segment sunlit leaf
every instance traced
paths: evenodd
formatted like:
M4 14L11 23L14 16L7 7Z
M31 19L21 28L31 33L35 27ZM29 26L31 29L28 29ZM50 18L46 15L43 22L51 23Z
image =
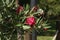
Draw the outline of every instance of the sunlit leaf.
M30 29L30 26L24 25L23 26L24 31L25 30Z

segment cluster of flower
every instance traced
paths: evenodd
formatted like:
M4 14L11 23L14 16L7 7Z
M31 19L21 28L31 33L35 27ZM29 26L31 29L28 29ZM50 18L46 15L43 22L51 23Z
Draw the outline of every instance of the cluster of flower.
M34 27L34 26L36 23L35 17L30 15L27 17L26 16L25 23L25 24L31 26L29 27ZM33 12L37 12L38 9L38 13L41 13L37 16L41 16L44 15L43 10L38 8L39 7L35 6L31 9L33 9ZM20 14L18 13L24 11L24 7L23 6L19 6L16 11L17 14ZM47 28L44 28L44 30L47 30Z

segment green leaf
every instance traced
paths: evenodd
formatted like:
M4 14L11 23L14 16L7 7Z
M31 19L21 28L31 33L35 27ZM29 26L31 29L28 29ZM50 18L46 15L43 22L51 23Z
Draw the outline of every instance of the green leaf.
M51 3L57 1L55 0L47 0L48 3Z
M41 20L41 16L40 18L36 20L36 24Z
M39 9L38 8L37 13L41 13L39 14L43 13L43 9Z
M17 24L16 26L21 26L21 24Z
M41 25L45 26L49 25L44 23Z
M2 15L0 13L0 21L2 21Z
M28 14L29 10L23 12L26 14Z
M26 18L25 15L22 20L22 22L24 22Z
M9 4L9 0L6 0L6 4L8 5Z
M29 5L27 3L26 6L25 10L29 10Z
M43 28L51 28L51 26L46 26Z
M14 4L15 0L12 0L7 7L10 7Z
M27 25L23 25L23 29L26 30L30 28L31 27Z
M41 28L41 24L40 26L37 27L40 28Z

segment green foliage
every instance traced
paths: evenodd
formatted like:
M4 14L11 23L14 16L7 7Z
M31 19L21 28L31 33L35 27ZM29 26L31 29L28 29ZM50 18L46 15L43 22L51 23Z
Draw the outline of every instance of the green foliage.
M39 7L40 7L36 12L33 12L33 10L34 8L33 8L30 10L30 5L27 4L26 7L24 7L24 10L22 12L20 12L18 14L16 12L17 7L16 7L15 0L0 0L0 18L1 20L0 20L0 25L1 25L2 31L4 37L4 34L12 34L15 33L19 29L23 32L23 30L26 30L32 28L29 25L25 25L25 21L26 21L26 19L28 16L34 16L35 17L35 21L37 22L35 23L34 28L38 30L38 29L41 29L41 28L51 28L50 24L48 22L50 18L52 18L53 17L53 19L56 19L56 18L54 18L55 17L60 15L59 13L60 13L60 5L59 4L60 4L60 0L57 1L57 0L39 0L39 4L38 3ZM44 17L44 14L43 15L41 15L42 11L45 13L45 17ZM8 39L9 39L10 35L9 36ZM45 20L48 20L48 21ZM40 9L40 8L42 8ZM28 30L29 31L29 30Z
M15 31L13 20L15 21L14 18L15 15L16 17L15 12L15 8L14 10L15 6L14 8L15 2L14 4L15 0L10 0L12 1L8 0L0 0L0 16L1 14L0 19L1 20L0 23L1 33L2 37L1 35L2 40L8 40L9 39L10 40L12 36L12 35ZM16 33L15 32L15 34L16 34ZM5 36L5 37L4 38L4 36Z
M45 9L46 18L50 19L51 18L53 17L53 20L56 20L58 15L59 18L60 12L60 0L40 0L40 6L44 11Z

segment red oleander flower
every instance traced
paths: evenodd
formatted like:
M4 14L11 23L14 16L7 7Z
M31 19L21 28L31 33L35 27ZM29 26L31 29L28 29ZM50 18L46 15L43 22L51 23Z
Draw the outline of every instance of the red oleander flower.
M23 6L19 6L16 11L17 14L22 11L24 10Z
M37 5L36 7L35 5L33 11L35 11L35 13L38 9Z
M26 19L26 24L32 26L35 24L35 18L33 17L29 17L27 18Z

